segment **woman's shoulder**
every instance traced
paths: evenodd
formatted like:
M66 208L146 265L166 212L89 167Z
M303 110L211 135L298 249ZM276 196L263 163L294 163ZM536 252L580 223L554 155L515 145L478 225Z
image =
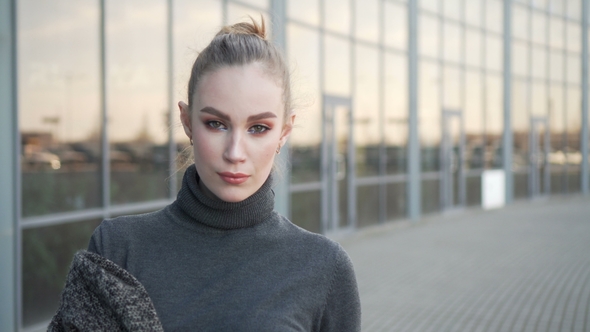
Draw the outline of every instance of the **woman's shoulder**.
M143 241L153 235L159 233L158 228L166 213L166 208L158 211L141 214L120 216L103 220L94 231L89 242L88 250L99 254L109 259L116 261L120 253L126 251L137 243Z

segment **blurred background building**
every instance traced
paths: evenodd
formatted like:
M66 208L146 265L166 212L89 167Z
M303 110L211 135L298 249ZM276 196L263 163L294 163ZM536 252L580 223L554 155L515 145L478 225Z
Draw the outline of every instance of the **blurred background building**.
M222 25L262 15L270 23L273 40L284 48L292 68L298 116L288 152L280 155L290 167L277 188L277 209L306 230L328 234L347 232L370 225L482 205L482 172L495 169L504 171L505 202L588 191L588 47L587 0L99 0L0 0L0 331L44 329L55 310L73 252L87 246L90 235L103 218L155 210L173 202L179 186L181 153L189 144L179 124L177 102L184 99L192 61Z

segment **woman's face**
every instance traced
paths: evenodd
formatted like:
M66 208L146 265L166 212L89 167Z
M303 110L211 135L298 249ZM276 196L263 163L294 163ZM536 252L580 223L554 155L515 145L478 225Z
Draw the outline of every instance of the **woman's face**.
M181 119L185 132L194 142L193 148L196 167L201 180L199 184L206 194L212 194L225 201L238 202L247 198L257 191L267 179L272 168L277 149L284 144L290 132L284 125L284 112L281 87L265 73L258 63L241 66L224 67L204 76L199 84L193 97L194 102L191 111L184 102L180 102Z

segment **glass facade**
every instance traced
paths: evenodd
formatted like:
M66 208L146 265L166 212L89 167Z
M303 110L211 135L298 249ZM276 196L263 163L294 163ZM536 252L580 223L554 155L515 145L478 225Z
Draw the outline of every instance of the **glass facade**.
M16 77L15 84L18 120L18 155L10 156L18 163L17 312L19 330L43 329L57 307L59 296L74 251L85 248L93 229L101 220L111 216L152 211L172 202L177 192L189 143L181 128L177 102L187 99L186 90L192 62L223 24L264 16L273 39L283 46L293 74L293 93L297 116L287 155L289 168L282 178L287 206L282 212L296 224L313 232L332 234L408 218L411 204L418 204L420 215L482 205L482 173L491 169L507 170L508 199L530 199L553 194L588 193L588 137L588 83L588 26L581 13L590 0L236 0L80 0L15 0ZM410 179L409 161L414 153L420 155L419 178ZM418 132L417 149L410 149L410 132ZM410 201L411 188L420 188L419 202ZM411 127L410 117L418 115L417 128ZM417 20L417 32L410 26Z

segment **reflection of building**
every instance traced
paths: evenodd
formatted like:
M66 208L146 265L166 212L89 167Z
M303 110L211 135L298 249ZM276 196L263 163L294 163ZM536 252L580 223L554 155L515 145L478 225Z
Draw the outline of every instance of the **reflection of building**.
M288 155L291 169L277 192L277 207L296 223L312 231L329 233L353 230L363 226L481 204L481 173L487 169L505 169L508 201L557 194L588 192L588 26L584 17L590 0L353 0L226 0L78 1L0 0L0 269L0 298L13 300L16 306L0 304L0 330L28 330L44 323L53 312L73 251L85 247L93 229L104 217L155 210L174 200L180 171L168 167L188 144L178 125L176 101L183 100L190 67L195 56L222 24L260 13L274 20L273 36L285 49L294 69L296 94L306 109L299 112Z

